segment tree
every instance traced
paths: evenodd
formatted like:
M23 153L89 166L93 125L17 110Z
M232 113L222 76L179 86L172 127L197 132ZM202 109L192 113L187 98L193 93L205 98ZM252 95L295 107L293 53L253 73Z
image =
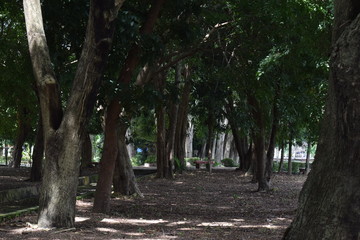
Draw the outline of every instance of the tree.
M30 181L34 182L36 181L40 181L42 178L42 165L44 154L44 137L41 117L39 117L38 122L37 131L35 141L32 158L32 163L30 177Z
M106 1L92 0L90 4L89 16L85 40L65 112L63 112L61 104L61 93L51 62L43 25L40 0L25 0L23 1L29 49L40 102L45 146L45 154L43 180L40 197L38 225L45 228L52 227L73 227L75 219L75 204L80 161L82 140L85 133L85 127L90 117L93 107L95 94L101 79L111 45L114 28L114 21L117 17L117 13L123 2L110 0Z
M122 110L122 106L118 99L112 99L106 108L105 123L105 128L104 149L101 161L99 173L99 178L95 195L93 211L98 212L110 212L110 206L111 188L113 180L113 173L117 156L119 151L118 146L117 131L113 131L118 127L119 116ZM141 58L141 47L136 41L131 47L121 69L117 83L125 85L129 85L136 69L139 65ZM146 19L143 24L139 32L144 35L148 35L152 32L161 9L166 0L154 0Z
M9 166L16 167L20 167L22 156L24 141L32 142L32 133L33 127L37 118L37 104L35 95L33 91L29 91L33 86L34 82L29 55L26 36L24 34L25 28L25 24L23 20L23 13L20 9L18 0L10 2L5 2L0 4L0 36L1 40L0 55L1 60L0 69L1 73L0 78L0 102L2 110L0 112L1 123L0 132L1 138L14 141L14 147L13 156L10 160Z
M360 84L358 59L360 55L359 43L360 39L360 6L358 2L346 0L335 0L334 5L335 18L332 37L333 47L331 57L328 98L319 142L313 167L299 197L299 206L296 216L291 225L287 230L283 239L358 239L360 235L359 225L360 221L359 201L360 197L360 168L359 137L360 127L358 123L360 116L359 105L360 101L359 88Z
M10 167L19 168L21 163L23 150L23 146L29 133L31 129L30 124L29 114L29 110L25 107L21 109L18 109L17 116L17 134L15 142L15 144L13 152L13 157L9 164Z
M185 162L185 147L187 131L188 121L189 102L190 98L191 89L190 70L188 65L185 65L184 70L184 78L183 78L185 82L182 87L181 91L182 90L178 106L177 119L175 132L174 149L174 156L177 160L179 164L175 164L175 170L180 173L184 170L186 165ZM179 71L181 69L176 69ZM180 65L181 63L177 64ZM180 74L180 72L177 73Z

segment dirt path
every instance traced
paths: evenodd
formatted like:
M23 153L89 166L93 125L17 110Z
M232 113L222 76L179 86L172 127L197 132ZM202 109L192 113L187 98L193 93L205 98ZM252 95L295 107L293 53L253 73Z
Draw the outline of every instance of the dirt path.
M47 231L36 231L26 227L26 222L36 223L36 214L31 214L0 224L0 239L253 239L280 239L295 212L297 197L305 178L304 176L275 175L273 179L274 190L269 193L255 193L256 185L250 183L250 178L241 176L239 172L216 172L210 175L203 171L190 171L185 174L176 176L175 180L170 180L155 179L149 176L141 179L138 183L146 198L114 198L112 202L112 213L108 215L91 213L92 200L90 199L76 202L78 210L76 228L66 231L57 230Z

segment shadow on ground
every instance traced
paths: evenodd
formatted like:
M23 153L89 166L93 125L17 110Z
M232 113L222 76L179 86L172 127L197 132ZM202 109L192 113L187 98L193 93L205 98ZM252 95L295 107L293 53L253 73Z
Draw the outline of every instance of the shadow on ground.
M181 175L177 175L174 180L155 179L151 176L140 178L139 185L146 198L127 197L113 198L112 203L112 212L108 215L91 213L92 199L84 199L77 202L76 229L56 229L48 231L41 231L27 227L26 222L36 223L36 213L23 216L0 224L0 239L280 239L295 213L298 194L306 176L273 175L273 191L266 193L253 192L257 186L250 183L250 178L242 176L238 171L221 171L210 174L204 171L191 171Z

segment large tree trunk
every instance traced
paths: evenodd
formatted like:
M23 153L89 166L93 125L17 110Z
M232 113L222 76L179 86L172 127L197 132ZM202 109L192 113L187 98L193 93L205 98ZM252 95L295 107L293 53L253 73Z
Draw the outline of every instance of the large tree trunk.
M39 181L41 181L42 177L42 165L44 154L44 134L42 124L41 116L40 115L38 122L37 132L32 157L32 164L30 177L30 181L34 182Z
M117 128L118 148L118 152L115 167L113 180L114 192L123 195L129 195L138 194L139 196L143 196L141 192L138 187L135 176L130 159L127 148L126 143L126 132L128 127L126 123L120 120Z
M93 212L102 212L107 213L110 209L110 200L113 175L118 150L116 146L118 140L114 129L116 129L118 118L122 108L118 100L114 98L107 107L107 121L105 121L105 128L104 151L101 160L99 175L94 201ZM140 46L135 43L129 51L117 81L122 84L130 84L135 68L139 65L141 55ZM151 33L165 0L154 0L149 12L148 16L141 29L140 28L140 33L145 35Z
M331 70L327 103L320 139L317 150L314 164L300 195L298 209L294 220L286 232L284 238L293 240L300 239L335 239L340 240L359 239L360 233L360 202L360 150L359 143L360 127L359 123L360 115L360 67L359 63L360 49L360 6L358 1L338 0L335 3L335 19L333 39L334 46L331 61Z
M94 105L94 98L99 85L111 45L114 28L114 20L123 1L105 1L95 0L91 1L85 42L73 83L65 114L63 115L60 96L60 92L50 59L43 26L40 0L23 0L29 48L39 95L44 133L45 153L43 180L39 201L39 212L38 223L39 227L73 227L75 220L75 206L81 151L81 140L84 134L84 130Z

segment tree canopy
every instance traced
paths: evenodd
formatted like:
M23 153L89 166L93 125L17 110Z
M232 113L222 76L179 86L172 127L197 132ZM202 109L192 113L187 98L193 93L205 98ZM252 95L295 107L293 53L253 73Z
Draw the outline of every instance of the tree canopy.
M117 159L123 158L121 145L131 142L138 148L157 156L158 176L172 178L174 169L181 172L184 165L186 136L190 125L195 125L194 147L211 161L213 149L219 136L232 135L238 154L241 171L252 171L258 184L258 191L269 190L270 174L274 148L288 141L316 143L320 133L319 128L325 109L325 102L328 86L329 61L333 15L333 4L327 1L304 0L288 1L269 0L221 1L167 1L163 0L143 1L120 1L108 0L103 4L100 0L84 1L65 0L41 2L37 0L28 3L24 0L24 7L17 1L0 3L0 139L15 140L23 128L28 128L30 133L35 132L37 119L41 117L44 129L42 133L45 138L45 180L55 173L62 176L50 183L58 186L64 180L65 173L74 173L73 183L77 173L81 151L67 144L81 145L88 133L105 135L97 195L106 196L107 200L96 199L97 210L110 207L104 202L110 199L112 178ZM68 208L69 217L56 210L57 216L46 217L48 213L42 208L43 226L60 225L72 226L74 211ZM53 197L51 187L43 191L43 208ZM25 141L34 142L34 134L28 134ZM129 128L132 133L131 138L125 139L125 132Z

